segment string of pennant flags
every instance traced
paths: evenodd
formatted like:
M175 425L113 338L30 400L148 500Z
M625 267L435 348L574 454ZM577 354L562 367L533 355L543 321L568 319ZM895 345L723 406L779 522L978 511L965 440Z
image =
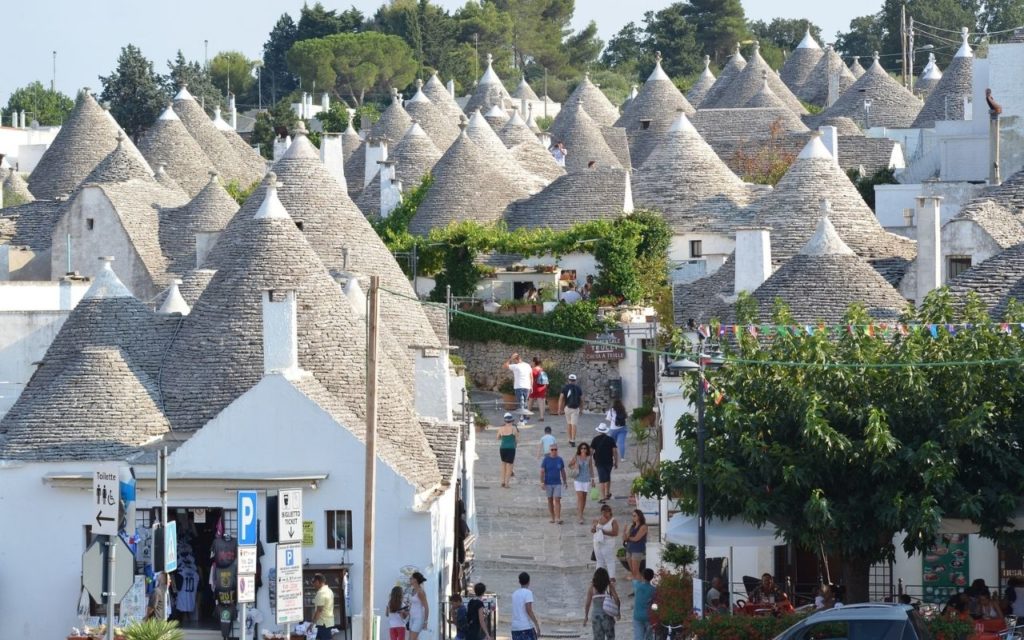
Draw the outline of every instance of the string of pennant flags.
M795 337L812 336L820 334L835 336L843 334L873 337L888 337L894 335L906 336L925 333L936 339L943 334L955 336L963 331L982 330L994 330L998 333L1009 335L1015 332L1024 336L1024 323L896 323L845 324L795 324L789 325L767 324L698 324L695 331L704 338L709 340L713 335L722 338L747 334L756 337L790 336Z

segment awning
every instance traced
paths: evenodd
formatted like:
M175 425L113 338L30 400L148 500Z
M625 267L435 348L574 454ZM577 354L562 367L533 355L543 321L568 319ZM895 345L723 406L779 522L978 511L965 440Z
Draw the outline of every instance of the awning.
M709 518L706 525L706 547L760 547L784 545L785 541L775 535L775 525L768 523L763 527L758 527L739 520L728 519L724 520ZM679 513L670 518L666 530L666 540L673 543L696 546L698 538L698 520L696 516Z

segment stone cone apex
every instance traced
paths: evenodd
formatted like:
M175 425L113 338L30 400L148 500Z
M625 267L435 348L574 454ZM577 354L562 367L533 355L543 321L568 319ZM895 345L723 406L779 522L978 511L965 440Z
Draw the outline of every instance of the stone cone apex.
M406 102L430 102L429 98L423 93L423 83L422 79L416 79L416 85L417 89L413 97Z
M278 196L278 188L277 175L273 172L269 172L264 182L266 189L265 196L253 219L285 219L290 218L290 216L281 202Z
M183 281L179 279L173 279L169 287L167 296L159 309L159 313L167 315L174 313L184 315L188 315L191 310L181 293L179 287Z
M842 240L830 220L831 206L827 199L822 199L822 211L823 215L819 221L814 234L800 252L800 255L811 256L842 255L854 255L854 251Z
M701 74L701 78L708 77L714 79L714 75L710 69L710 55L705 55L703 60L704 62L704 68Z
M223 119L220 106L216 105L214 109L214 116L212 122L217 129L221 131L232 131L234 130L229 123L228 123Z
M174 101L183 100L195 100L191 93L187 89L187 84L183 83L180 88L178 92L174 97Z
M489 52L487 55L487 67L484 73L481 77L479 81L480 84L501 83L501 80L493 69L493 56Z
M661 52L657 51L655 55L655 67L654 69L647 79L647 81L666 80L670 80L669 76L664 71L661 64L662 58Z
M99 258L103 264L90 287L84 295L83 299L114 298L135 298L115 273L112 268L114 258L109 256Z
M943 75L935 59L934 53L929 53L929 61L922 73L920 77L921 80L932 80L937 81L941 79Z
M804 159L825 159L832 160L832 155L822 141L820 132L813 132L811 138L797 156L797 160Z
M172 103L168 105L158 118L158 120L181 120L175 112L174 112Z
M820 49L820 46L811 34L808 25L805 35L796 48L799 49Z
M967 27L961 27L961 37L962 43L955 55L954 58L963 57L973 57L973 52L969 44L969 31Z
M669 130L670 133L684 132L696 134L699 136L699 134L687 117L684 111L680 109L677 113L676 117Z

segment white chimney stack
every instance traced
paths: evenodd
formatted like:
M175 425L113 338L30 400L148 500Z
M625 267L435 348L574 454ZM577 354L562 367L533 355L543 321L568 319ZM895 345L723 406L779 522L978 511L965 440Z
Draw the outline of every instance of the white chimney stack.
M320 157L321 161L329 173L337 180L340 185L345 185L344 163L342 137L340 133L330 133L324 132L322 135L320 149Z
M279 373L287 376L298 372L297 314L296 295L294 291L266 290L262 296L264 374Z
M450 79L447 84L447 89L452 98L455 98L455 87L454 80Z
M393 161L386 160L379 163L381 175L380 182L380 216L385 219L402 201L402 191L401 182L396 180L395 165Z
M366 145L364 175L364 187L368 185L378 173L380 163L388 159L388 140L385 138L376 139L369 136L366 140Z
M734 293L738 294L742 292L752 293L772 275L772 268L770 230L766 227L740 227L736 232L735 255L734 259L735 275Z
M24 110L19 111L20 123L20 128L24 129L25 127L26 129L26 115Z
M327 113L330 108L330 97L328 92L323 92L321 98L321 106L323 113Z
M940 206L942 198L938 196L921 196L916 198L916 231L918 247L917 260L917 289L916 304L921 306L927 294L942 285Z
M237 116L236 99L234 94L230 94L229 99L230 123L232 130L237 131Z
M18 115L16 111L12 110L11 115L11 127L13 128L17 128L18 126Z
M631 184L631 175L628 169L625 173L624 200L623 205L623 212L627 214L633 213L635 209Z
M158 313L166 315L177 313L184 316L190 314L190 308L180 292L179 285L183 284L181 279L172 279L167 296L159 309Z
M301 92L300 102L299 117L302 119L306 119L308 116L306 112L306 109L308 94L307 92Z
M838 129L834 126L822 126L817 129L821 134L821 141L824 145L831 155L836 166L839 166L838 153Z

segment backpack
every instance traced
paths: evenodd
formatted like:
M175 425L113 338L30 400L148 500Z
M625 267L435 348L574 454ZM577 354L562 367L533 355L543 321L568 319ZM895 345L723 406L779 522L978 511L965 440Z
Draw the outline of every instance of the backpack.
M468 608L464 605L460 605L456 610L455 619L455 623L458 637L468 638L469 624Z
M566 399L566 407L574 409L579 408L581 403L581 391L577 385L570 384L565 387L564 391Z
M537 378L537 384L541 386L545 386L549 384L549 380L548 375L543 369L539 374Z

